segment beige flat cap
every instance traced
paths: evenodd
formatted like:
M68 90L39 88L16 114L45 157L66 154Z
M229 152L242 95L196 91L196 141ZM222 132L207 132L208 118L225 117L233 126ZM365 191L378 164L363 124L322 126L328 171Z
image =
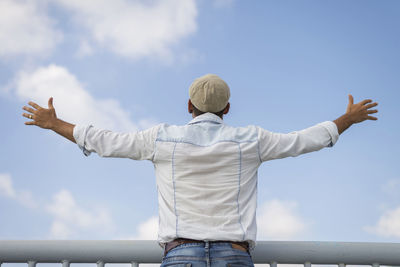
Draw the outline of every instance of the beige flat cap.
M230 95L230 89L226 82L224 81L218 76L214 74L207 74L194 80L189 89L189 96L192 103L195 107L201 111L206 112L213 112L213 113L221 111L225 108L229 101Z

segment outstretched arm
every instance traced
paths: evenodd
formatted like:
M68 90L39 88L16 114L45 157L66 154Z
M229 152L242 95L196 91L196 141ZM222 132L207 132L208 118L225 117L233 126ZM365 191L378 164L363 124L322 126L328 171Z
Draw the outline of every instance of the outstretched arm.
M345 114L333 121L327 121L300 131L293 132L288 134L273 133L263 129L260 129L259 134L259 151L261 161L264 161L292 156L297 156L306 153L319 150L325 147L334 145L340 134L350 127L352 124L361 122L367 120L377 120L377 118L369 115L379 111L371 109L379 104L373 103L372 100L364 100L356 104L352 103L354 102L353 97L349 94L349 103Z
M374 102L372 104L372 100L368 99L355 104L354 103L353 95L349 95L349 101L346 112L345 114L335 120L334 121L338 129L339 134L343 133L347 129L353 124L362 122L366 120L377 120L377 118L373 116L370 116L370 114L377 113L378 110L372 108L378 105L378 103Z
M76 142L73 136L73 130L75 125L69 123L61 120L57 118L54 106L53 105L53 98L51 97L48 101L48 108L44 108L33 102L27 103L32 107L24 106L23 109L30 113L23 113L22 115L27 118L32 120L24 123L27 125L35 125L42 128L52 130L57 133L75 143Z

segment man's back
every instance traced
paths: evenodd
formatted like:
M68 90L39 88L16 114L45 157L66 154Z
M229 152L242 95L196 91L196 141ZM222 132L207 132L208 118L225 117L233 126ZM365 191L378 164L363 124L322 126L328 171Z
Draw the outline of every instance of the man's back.
M255 240L255 220L257 169L261 162L258 149L258 128L253 126L242 128L236 128L225 125L219 117L211 113L207 113L197 117L185 126L177 126L161 125L158 131L153 161L155 166L159 198L161 224L160 229L160 241L164 243L179 237L201 240Z

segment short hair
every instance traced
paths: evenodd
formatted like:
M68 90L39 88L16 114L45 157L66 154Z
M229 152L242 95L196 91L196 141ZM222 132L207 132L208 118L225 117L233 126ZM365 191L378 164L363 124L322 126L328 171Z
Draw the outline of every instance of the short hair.
M208 112L204 112L200 110L197 108L192 104L193 108L193 112L195 116L198 116L206 113ZM222 118L222 117L224 113L224 111L226 107L224 107L224 109L218 112L211 112L214 114Z

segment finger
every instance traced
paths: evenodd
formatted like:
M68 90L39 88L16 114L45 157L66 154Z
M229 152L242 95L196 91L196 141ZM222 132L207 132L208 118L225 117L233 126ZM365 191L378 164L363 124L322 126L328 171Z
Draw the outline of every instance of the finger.
M350 112L352 108L354 101L353 97L350 93L348 96L349 101L347 106L346 113Z
M350 94L348 95L349 99L349 105L353 105L354 103L354 99L352 95Z
M370 120L378 120L378 118L373 116L367 116L367 119Z
M36 122L34 121L29 121L25 122L25 125L36 125Z
M369 110L368 109L367 114L377 113L379 111L377 110Z
M42 107L37 104L31 101L27 103L29 104L29 105L37 109L41 108Z
M34 114L35 112L35 110L29 107L25 106L23 108L24 110Z
M54 108L53 103L53 97L50 97L48 101L48 106L51 110L52 109Z
M23 113L22 116L27 118L30 119L34 120L34 118L32 114Z
M362 101L359 103L362 105L364 105L368 103L372 102L372 100L371 99L367 99Z
M374 102L376 103L372 103L365 106L366 109L369 109L378 105L378 103Z

